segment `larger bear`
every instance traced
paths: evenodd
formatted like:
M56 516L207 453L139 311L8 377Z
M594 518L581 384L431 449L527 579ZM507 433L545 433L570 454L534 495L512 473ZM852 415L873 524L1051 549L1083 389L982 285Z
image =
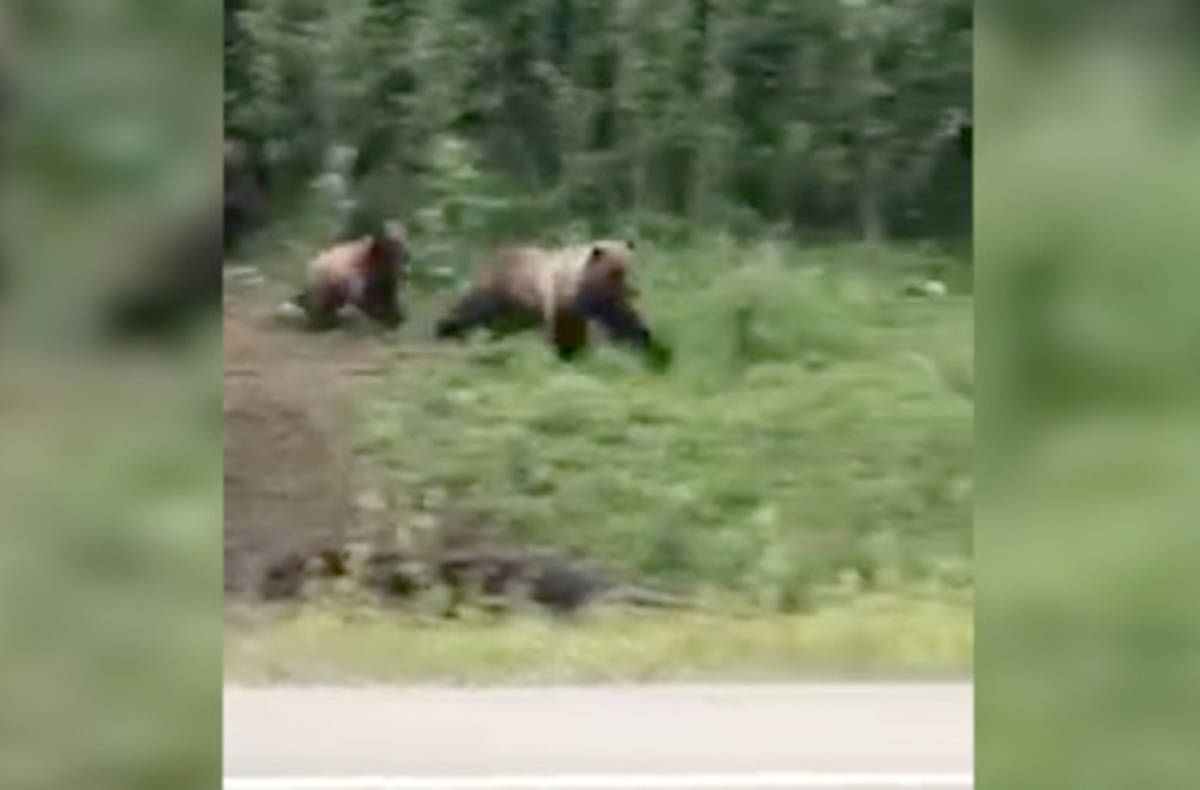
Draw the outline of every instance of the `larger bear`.
M553 249L531 246L510 247L499 251L465 293L436 325L438 338L461 338L475 328L488 328L496 337L540 327L561 358L569 361L588 347L590 322L603 326L612 339L637 349L657 368L669 364L671 352L658 341L632 304L637 292L629 279L633 256L633 243L622 240L600 240L589 244Z

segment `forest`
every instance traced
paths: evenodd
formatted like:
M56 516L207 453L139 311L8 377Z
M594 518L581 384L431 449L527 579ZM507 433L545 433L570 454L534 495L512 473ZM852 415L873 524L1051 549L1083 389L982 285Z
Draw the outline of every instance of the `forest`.
M525 233L582 218L601 227L625 215L672 227L691 224L745 235L780 227L808 238L900 239L965 236L970 233L972 3L961 0L340 0L225 0L225 121L227 134L250 142L259 154L279 211L295 210L317 179L346 223L358 211L410 214L418 232L468 234Z

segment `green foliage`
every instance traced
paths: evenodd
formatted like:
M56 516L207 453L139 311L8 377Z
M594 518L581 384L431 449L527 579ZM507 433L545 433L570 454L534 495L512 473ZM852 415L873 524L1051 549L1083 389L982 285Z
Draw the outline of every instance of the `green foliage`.
M184 346L173 349L175 366L164 373L161 360L114 354L71 366L14 352L2 384L15 408L0 419L6 439L0 453L0 518L9 526L0 542L4 605L0 617L21 635L0 656L0 689L9 702L0 723L11 734L0 748L0 774L6 787L60 787L84 785L97 788L210 787L220 780L213 760L219 749L220 704L214 691L220 684L221 446L220 334L214 321ZM179 726L164 726L164 711L179 719Z
M355 151L352 185L357 199L380 203L380 211L481 213L468 223L519 232L548 207L597 220L628 214L656 214L697 219L745 233L775 222L834 234L889 235L964 234L969 227L970 167L951 140L971 104L971 5L961 0L927 2L746 0L516 0L500 3L441 0L315 2L311 0L245 0L231 9L226 41L227 131L265 143L274 187L286 203L304 198L335 147ZM452 146L457 163L442 162Z
M846 582L866 590L939 577L940 562L958 563L970 557L973 408L948 372L972 347L970 301L957 295L935 300L904 296L903 255L867 261L856 247L802 253L782 244L743 245L718 239L663 250L646 249L640 280L645 311L675 350L677 364L666 374L650 375L628 352L602 345L583 363L565 367L535 335L472 343L457 359L405 360L362 405L360 453L371 468L380 469L400 529L465 508L481 510L520 541L550 544L607 563L624 574L690 590L713 588L788 612L817 606L823 590ZM435 308L426 305L409 332L424 333Z
M616 611L592 613L584 627L570 627L533 617L515 617L499 628L494 621L462 620L436 626L392 612L332 606L311 607L296 617L226 629L225 677L244 682L320 682L451 683L456 684L684 681L795 679L797 675L888 676L929 677L970 672L973 651L972 600L970 593L936 598L908 589L902 593L881 592L835 601L817 613L796 615L727 616L673 612L665 616Z

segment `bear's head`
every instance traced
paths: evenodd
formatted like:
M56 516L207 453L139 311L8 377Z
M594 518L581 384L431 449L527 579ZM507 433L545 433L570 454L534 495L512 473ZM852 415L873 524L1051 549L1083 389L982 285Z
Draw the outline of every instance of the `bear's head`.
M628 302L637 296L637 291L630 279L629 271L633 262L634 242L626 240L601 240L593 243L584 269L582 287L586 293L585 298L589 299L597 297L601 299Z
M638 293L630 278L634 249L634 242L625 240L611 241L606 240L593 243L584 270L578 302L585 315L600 321L614 338L631 344L645 352L647 360L655 370L664 370L671 365L671 350L657 339L631 304Z
M397 327L404 321L405 312L400 293L407 277L410 255L406 229L399 221L390 220L382 224L381 230L373 234L369 251L368 274L364 302L361 306L368 315L391 328Z

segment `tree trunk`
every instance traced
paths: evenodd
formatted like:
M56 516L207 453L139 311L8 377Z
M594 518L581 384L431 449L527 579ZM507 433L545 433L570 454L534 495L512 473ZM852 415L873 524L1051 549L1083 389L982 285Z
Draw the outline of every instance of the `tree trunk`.
M860 159L861 175L858 188L858 211L860 231L864 240L874 243L883 242L886 238L887 234L882 202L882 165L880 152L869 135L862 134L860 138Z
M859 114L855 136L859 173L857 203L860 232L864 240L874 243L885 241L886 227L883 209L884 165L883 153L873 114L875 77L873 51L867 42L863 40L858 56L858 77L860 88Z

